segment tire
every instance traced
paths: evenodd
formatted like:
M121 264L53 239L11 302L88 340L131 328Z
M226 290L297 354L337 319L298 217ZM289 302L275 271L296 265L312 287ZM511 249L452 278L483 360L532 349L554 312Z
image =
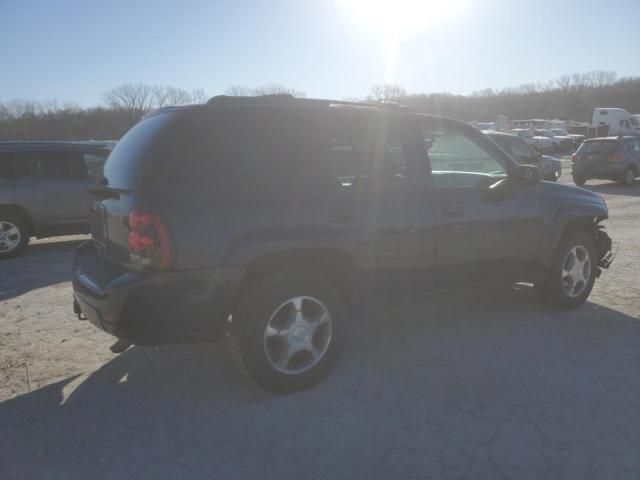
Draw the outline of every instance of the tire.
M627 167L624 172L621 178L621 184L627 187L633 186L635 179L636 174L635 170L631 167Z
M552 264L544 280L534 285L535 291L544 302L560 310L569 310L577 308L585 302L591 292L595 281L598 264L597 251L593 238L585 232L580 230L574 230L567 233L560 243ZM587 275L585 264L587 260L589 263Z
M0 212L0 259L5 259L14 257L21 253L26 247L29 241L29 231L27 222L21 216L11 212Z
M341 348L346 315L344 303L335 288L321 276L310 272L286 271L270 275L262 280L243 297L232 321L230 332L231 351L238 366L245 373L259 386L274 393L289 393L309 388L324 378L330 371L337 358Z
M586 183L586 179L583 177L577 176L573 176L573 180L575 185L578 186L584 186Z

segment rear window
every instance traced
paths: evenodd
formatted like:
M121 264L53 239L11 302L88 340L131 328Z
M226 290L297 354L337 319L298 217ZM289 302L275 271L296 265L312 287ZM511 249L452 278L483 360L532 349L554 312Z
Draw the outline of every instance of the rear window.
M604 140L602 141L585 141L579 149L578 152L583 154L602 153L613 153L617 151L618 146L618 142L615 140Z
M109 155L104 167L104 176L107 180L110 187L127 190L134 190L138 185L145 174L150 178L154 176L156 165L151 166L153 158L161 154L161 145L156 141L166 130L172 119L173 115L169 113L165 113L153 116L141 121L128 131Z

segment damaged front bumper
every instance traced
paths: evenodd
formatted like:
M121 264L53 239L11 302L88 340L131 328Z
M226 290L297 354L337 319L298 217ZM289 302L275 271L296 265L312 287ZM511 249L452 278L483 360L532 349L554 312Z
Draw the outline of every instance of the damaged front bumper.
M596 225L595 240L599 262L598 263L599 268L598 271L598 276L601 272L601 269L607 269L612 263L615 256L613 250L612 240L605 231L603 225Z

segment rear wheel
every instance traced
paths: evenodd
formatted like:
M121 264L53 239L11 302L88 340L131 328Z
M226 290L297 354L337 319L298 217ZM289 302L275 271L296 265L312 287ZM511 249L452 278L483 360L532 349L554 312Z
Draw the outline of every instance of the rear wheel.
M598 262L595 245L593 238L585 232L577 230L568 233L561 242L551 267L545 279L535 284L535 291L544 301L560 309L568 310L576 308L584 303L592 290L596 276Z
M575 185L580 186L584 186L586 182L586 178L576 175L574 175L573 178Z
M631 167L627 167L625 170L621 179L621 183L625 186L632 186L634 183L636 174L635 170Z
M16 256L26 247L29 241L29 232L26 222L20 216L13 213L0 213L0 259L9 258Z
M305 272L281 272L265 278L243 298L232 322L231 337L232 351L239 366L258 385L272 392L285 393L307 388L317 383L328 374L339 353L345 314L343 302L335 289L322 276Z

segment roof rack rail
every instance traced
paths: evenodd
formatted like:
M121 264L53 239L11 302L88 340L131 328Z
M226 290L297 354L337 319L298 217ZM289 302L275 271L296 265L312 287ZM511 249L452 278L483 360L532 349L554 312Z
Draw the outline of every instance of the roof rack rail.
M207 105L276 105L289 104L312 105L325 106L338 105L375 108L388 110L409 111L414 111L407 107L394 102L382 101L384 102L366 102L342 100L314 99L294 97L292 94L270 94L258 96L234 96L220 95L212 97L207 101Z

